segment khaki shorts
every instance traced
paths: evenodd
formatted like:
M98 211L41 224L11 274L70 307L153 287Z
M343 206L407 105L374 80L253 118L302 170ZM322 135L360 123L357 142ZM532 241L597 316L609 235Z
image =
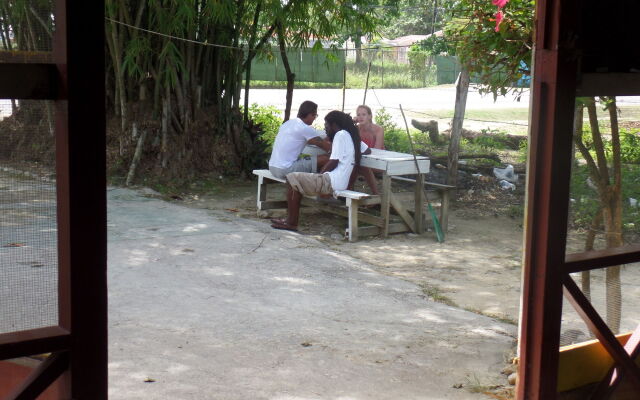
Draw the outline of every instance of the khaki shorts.
M293 188L295 190L306 196L325 195L329 195L333 194L333 190L329 174L323 174L299 172L292 172L287 175L286 178L288 182Z

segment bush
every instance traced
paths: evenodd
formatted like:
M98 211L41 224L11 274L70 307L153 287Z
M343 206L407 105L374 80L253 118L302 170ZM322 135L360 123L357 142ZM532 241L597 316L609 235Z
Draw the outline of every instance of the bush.
M267 153L271 153L273 143L280 127L282 123L281 113L275 106L259 106L254 103L249 108L249 118L254 124L259 125L261 130L260 139L263 142L267 145Z

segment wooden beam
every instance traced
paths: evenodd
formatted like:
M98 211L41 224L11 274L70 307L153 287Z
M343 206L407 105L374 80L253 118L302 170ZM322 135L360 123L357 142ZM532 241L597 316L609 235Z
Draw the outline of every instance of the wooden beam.
M57 379L62 375L69 365L69 352L61 352L52 354L33 371L22 384L15 388L13 392L6 397L7 400L29 400L36 399L42 393Z
M36 329L2 334L0 336L0 360L10 359L20 357L65 350L69 349L70 343L70 337L68 331L59 327L48 327Z
M591 270L624 264L636 263L640 256L640 244L634 244L621 247L590 251L578 253L574 253L566 255L564 268L567 273L571 273Z
M620 369L618 371L629 377L631 381L640 393L640 369L618 341L606 324L601 318L588 300L580 290L575 282L568 274L563 281L565 296L575 309L595 336L602 344Z
M576 92L577 96L633 96L640 95L640 75L637 73L586 73L581 75L577 85Z
M58 71L55 64L30 64L0 63L0 98L23 99L38 99L42 100L51 99L56 99L58 95L57 75Z

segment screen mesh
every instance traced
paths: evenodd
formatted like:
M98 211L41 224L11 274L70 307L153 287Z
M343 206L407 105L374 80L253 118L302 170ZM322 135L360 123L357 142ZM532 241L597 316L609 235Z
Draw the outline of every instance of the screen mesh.
M0 2L0 50L12 52L50 52L52 49L54 26L54 0L28 0L26 1Z
M0 304L0 333L57 325L58 320L57 287L58 283L56 197L54 158L53 116L51 103L44 101L22 101L0 100Z

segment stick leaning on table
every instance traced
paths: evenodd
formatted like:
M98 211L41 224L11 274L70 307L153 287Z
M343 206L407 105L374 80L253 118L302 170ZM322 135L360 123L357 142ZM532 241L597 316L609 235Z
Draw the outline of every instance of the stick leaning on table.
M444 234L442 230L438 219L435 212L432 207L427 195L426 190L424 194L428 209L430 213L434 225L434 229L436 233L437 241L440 243L444 242ZM402 114L410 146L411 152L413 156L418 176L420 176L420 170L412 140L410 133L405 115L401 103L400 106L400 110ZM417 204L416 208L422 206Z

